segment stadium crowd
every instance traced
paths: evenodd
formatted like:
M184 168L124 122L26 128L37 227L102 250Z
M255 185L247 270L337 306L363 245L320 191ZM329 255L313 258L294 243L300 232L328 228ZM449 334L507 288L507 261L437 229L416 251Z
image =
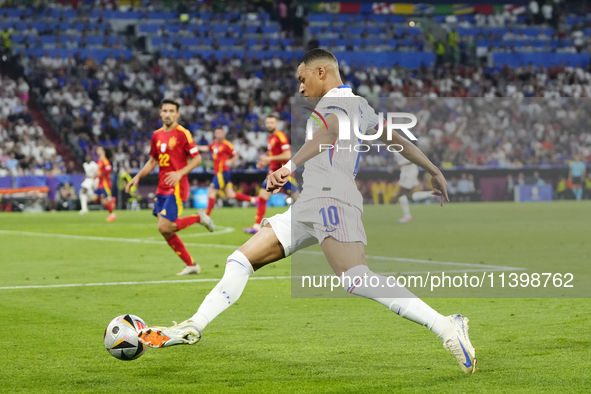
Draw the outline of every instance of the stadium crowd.
M14 80L6 76L0 76L0 176L33 175L45 175L46 171L55 169L58 173L65 171L61 157L57 155L56 147L45 137L42 129L33 119L27 105L29 98L29 84L23 79Z
M101 64L89 59L71 57L64 59L45 56L28 58L21 54L21 63L32 86L38 92L56 128L64 137L75 143L81 154L90 152L93 146L99 144L113 148L117 161L132 168L140 168L148 158L147 149L150 133L159 127L158 102L163 98L178 98L182 103L183 122L203 145L211 141L213 129L223 127L242 155L239 168L253 167L259 152L266 144L262 123L267 113L278 113L282 119L289 119L291 92L297 92L297 81L292 77L298 61L275 58L262 60L250 57L219 60L181 57L177 59L156 55L145 64L135 57L129 59L109 57ZM501 121L495 129L485 130L467 123L465 117L457 113L448 120L450 109L437 111L439 117L445 115L445 119L430 116L435 102L461 106L462 100L436 100L440 98L509 97L509 101L496 99L495 106L486 106L497 109L532 98L538 98L540 106L551 105L560 97L573 97L568 103L576 103L578 98L591 96L591 65L584 68L559 65L549 68L530 66L513 69L508 67L488 68L464 66L450 67L424 67L414 70L397 67L387 68L373 64L340 62L343 80L354 88L355 92L376 104L380 101L404 107L409 105L403 97L424 97L422 119L429 118L429 122L418 125L419 144L435 163L443 166L564 164L572 155L577 146L589 146L591 135L583 129L573 130L570 136L550 128L527 133L520 122L512 124L513 120ZM386 154L364 154L360 166L381 167L391 165L393 160ZM284 122L285 132L289 133L289 122ZM488 115L502 118L502 112ZM583 151L587 158L591 153Z
M538 3L532 0L521 18L508 11L459 17L449 16L439 20L449 33L447 39L462 48L462 58L413 69L397 66L389 67L363 60L339 63L343 80L358 93L386 111L391 107L416 112L420 122L414 130L419 144L433 162L443 167L470 166L512 166L566 163L578 152L591 159L591 133L587 132L590 121L587 100L591 95L591 65L582 68L560 63L547 67L530 63L514 68L489 62L458 64L458 59L470 59L468 52L488 41L485 52L585 52L590 43L588 31L591 19L575 17L567 2ZM248 53L242 59L232 55L221 59L182 54L178 57L156 53L140 56L112 55L105 57L18 54L18 63L26 78L1 84L4 119L0 128L0 141L5 141L0 152L0 174L42 174L45 170L66 171L53 146L39 132L25 106L30 89L44 109L54 128L82 159L98 145L109 148L115 169L138 170L148 159L150 135L159 125L158 104L165 97L181 101L182 123L192 131L198 144L210 144L215 127L224 128L240 156L236 168L254 168L259 155L266 151L265 115L279 114L281 130L290 135L290 99L299 85L294 76L298 59L281 57L262 59ZM179 49L183 38L234 40L245 45L248 39L258 49L287 49L282 45L299 46L301 31L294 34L296 22L306 20L308 45L344 50L399 51L438 51L428 34L410 26L406 17L402 28L399 22L380 25L370 16L348 21L337 15L331 22L307 22L308 13L301 10L297 2L268 5L271 20L282 29L267 36L246 39L247 24L265 25L268 17L253 3L228 4L181 2L177 13L192 13L187 25L181 24L180 32L172 34L162 27L147 36L167 45L159 49ZM14 44L29 47L84 49L94 47L133 49L135 40L117 36L125 30L115 31L103 14L115 9L114 2L62 1L48 9L41 6L17 17L4 15L1 20L21 24L19 33L29 37ZM395 168L393 157L385 151L361 154L360 167ZM165 10L165 2L149 1L132 8L142 13L141 24L150 25L150 12ZM234 24L233 32L186 28L204 23L203 16L211 26ZM45 23L48 30L37 31L29 22L33 20ZM468 193L468 180L458 179L462 195ZM73 18L66 18L61 11L77 9ZM583 16L589 7L582 5L578 13ZM525 34L532 25L537 35ZM212 162L206 159L202 167L211 168ZM86 37L92 38L92 45L85 44ZM3 43L10 42L11 31ZM282 41L275 38L297 37Z

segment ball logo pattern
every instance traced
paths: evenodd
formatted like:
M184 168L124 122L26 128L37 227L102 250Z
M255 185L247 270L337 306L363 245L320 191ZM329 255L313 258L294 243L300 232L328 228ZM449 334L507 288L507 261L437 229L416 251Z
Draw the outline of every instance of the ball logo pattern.
M134 360L138 358L145 352L146 348L138 339L138 331L146 327L146 323L137 316L128 314L119 316L111 321L105 330L104 340L104 344L106 348L112 356L118 359L126 361Z

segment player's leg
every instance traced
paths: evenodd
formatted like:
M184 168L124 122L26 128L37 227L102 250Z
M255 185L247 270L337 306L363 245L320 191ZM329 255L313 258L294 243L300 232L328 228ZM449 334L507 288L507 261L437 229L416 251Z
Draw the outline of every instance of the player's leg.
M581 200L583 196L583 191L581 181L581 177L573 177L573 194L574 194L577 201Z
M253 202L253 197L247 195L243 193L235 191L231 182L228 182L225 187L225 191L227 198L231 199L235 199L241 202Z
M99 196L101 204L109 211L109 215L105 221L111 222L116 220L116 216L113 211L114 208L110 189L105 184L105 187L97 190L96 193Z
M196 313L188 320L170 327L150 327L140 332L140 340L145 344L152 347L159 347L183 344L191 344L198 341L204 328L217 316L236 302L242 293L251 274L265 265L281 259L286 256L290 255L293 250L298 250L317 243L316 237L309 235L299 226L291 227L291 208L284 213L277 215L263 221L261 230L227 258L224 276L203 302Z
M208 189L208 205L206 211L206 215L210 215L215 205L217 198L218 191L222 189L224 185L223 175L221 172L214 175Z
M420 192L416 192L412 193L412 200L415 201L421 201L432 197L432 192L430 191L418 191Z
M400 223L410 222L412 219L409 206L409 201L412 197L412 190L401 186L397 194L397 199L401 207L403 213L403 217L397 221Z
M79 195L79 199L81 204L81 209L79 212L80 216L88 212L88 207L89 191L86 187L81 187Z
M251 274L265 265L283 258L285 254L283 247L271 226L267 225L253 237L229 256L226 261L225 271L221 280L205 298L198 310L190 319L170 327L148 327L139 333L140 340L146 345L152 347L163 347L182 344L193 344L199 340L204 329L209 323L238 300L242 293Z
M201 271L200 265L196 264L182 241L176 233L178 226L175 222L182 211L182 202L179 197L172 195L157 195L154 212L158 217L158 230L162 235L173 250L187 266L177 275L199 274Z
M174 233L191 226L196 223L203 225L208 231L213 232L215 228L215 226L211 218L202 210L198 210L196 214L190 215L186 217L180 217L174 221L175 227Z
M261 188L255 202L256 206L255 222L254 225L248 228L244 228L243 231L248 234L256 234L260 229L260 225L265 215L267 202L271 194L271 193L266 190L267 183L267 179L261 184Z
M468 319L460 315L444 316L436 311L404 287L398 286L392 286L394 282L386 277L372 272L366 264L364 244L360 242L340 242L332 237L328 237L322 242L321 246L328 261L337 276L341 276L344 289L349 293L375 300L400 316L426 327L443 340L445 348L451 351L455 356L464 372L475 372L475 353L468 336Z

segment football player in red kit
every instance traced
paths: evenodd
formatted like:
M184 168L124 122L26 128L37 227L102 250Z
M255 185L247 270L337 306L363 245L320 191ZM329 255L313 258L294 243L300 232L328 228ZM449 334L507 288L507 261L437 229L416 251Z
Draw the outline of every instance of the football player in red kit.
M186 266L178 275L198 274L201 270L199 265L195 263L176 232L198 222L212 232L215 228L210 218L202 211L181 219L183 195L188 189L188 182L187 175L201 163L201 157L190 132L176 122L180 116L179 105L174 100L166 99L161 102L160 115L164 126L153 133L151 143L150 158L142 170L127 184L126 189L128 193L132 186L137 186L141 178L151 173L159 165L159 179L154 206L153 214L158 217L158 229L175 253L185 262Z
M268 155L261 155L257 164L257 168L263 168L269 165L269 170L268 175L282 167L291 159L291 149L289 141L286 135L282 131L277 130L278 124L278 118L272 114L266 117L265 125L270 134L268 138ZM248 228L243 229L244 233L253 234L259 232L261 221L263 220L266 210L267 201L272 194L266 190L267 186L267 180L265 180L262 185L258 196L255 202L257 209L255 217L255 224ZM294 178L290 177L289 181L284 185L283 190L289 194L294 200L297 199L298 188Z
M220 190L224 190L227 198L242 201L254 202L252 197L242 193L234 191L232 183L230 179L231 174L230 170L238 158L238 154L235 151L232 143L226 139L226 134L223 129L217 128L214 132L214 140L210 145L197 147L202 151L211 152L214 164L214 175L208 191L208 205L206 213L209 216L215 205L217 195Z
M98 156L97 165L98 163L98 169L95 177L98 178L98 187L95 192L96 197L92 200L95 200L97 195L103 206L109 211L109 215L106 220L109 222L116 220L116 216L113 211L116 203L116 198L112 196L111 190L112 186L111 176L112 172L112 167L106 156L104 148L99 146L95 149Z

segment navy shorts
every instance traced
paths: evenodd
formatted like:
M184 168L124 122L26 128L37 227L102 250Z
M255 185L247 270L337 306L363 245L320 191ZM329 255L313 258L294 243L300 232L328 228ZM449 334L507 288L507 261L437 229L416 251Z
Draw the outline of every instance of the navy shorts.
M218 172L216 175L215 173L211 183L216 190L220 190L224 189L227 185L231 185L230 176L230 171L226 171L222 172Z
M156 216L159 214L166 219L171 221L175 221L182 213L183 207L183 203L181 199L174 194L168 195L156 194L154 201L154 206L153 215Z

